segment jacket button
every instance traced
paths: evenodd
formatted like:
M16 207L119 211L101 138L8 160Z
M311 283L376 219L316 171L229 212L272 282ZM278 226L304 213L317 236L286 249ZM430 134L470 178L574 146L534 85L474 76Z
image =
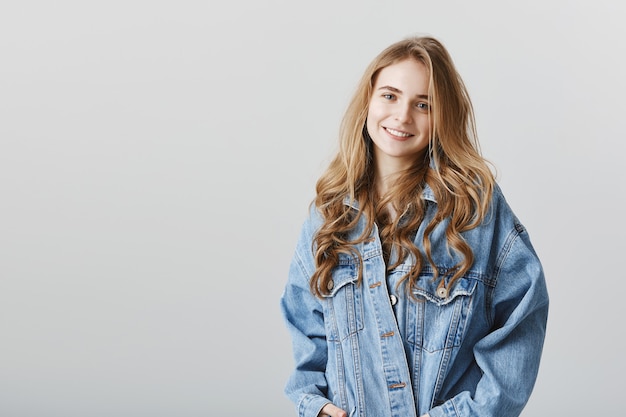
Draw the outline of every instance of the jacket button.
M448 290L444 287L439 287L436 292L438 297L442 298L446 298L448 295Z
M327 288L330 292L334 287L334 283L332 279L328 281Z
M391 294L390 297L390 301L392 306L396 305L397 301L398 301L397 297L393 294Z

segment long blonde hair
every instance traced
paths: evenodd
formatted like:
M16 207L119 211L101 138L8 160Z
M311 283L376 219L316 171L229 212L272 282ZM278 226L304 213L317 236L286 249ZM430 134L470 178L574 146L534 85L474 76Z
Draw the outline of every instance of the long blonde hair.
M333 267L338 264L340 253L356 258L359 263L359 282L362 282L362 259L355 246L368 240L376 222L378 227L389 271L399 265L409 256L413 259L413 266L400 282L406 282L408 291L415 286L426 260L432 266L436 279L450 275L449 286L466 273L473 263L473 252L460 234L479 225L486 215L490 202L495 180L487 162L481 155L477 139L473 108L466 88L442 42L430 37L412 37L393 44L381 52L366 69L348 106L340 127L338 152L317 182L315 204L324 219L314 238L313 245L316 267L310 283L311 291L318 296L327 295ZM413 59L424 64L429 74L430 118L432 125L426 160L416 160L414 166L400 174L386 196L378 196L374 186L373 145L365 127L368 108L376 78L381 69L407 59ZM449 270L439 272L432 258L430 235L434 228L445 219L449 219L445 234L448 245L461 256L461 261ZM413 241L415 233L424 219L426 204L421 196L426 183L432 189L437 205L437 212L425 227L422 242L423 254ZM349 234L356 226L363 215L367 225L361 236L349 238ZM392 218L387 214L390 205L398 215ZM397 255L390 259L392 251Z

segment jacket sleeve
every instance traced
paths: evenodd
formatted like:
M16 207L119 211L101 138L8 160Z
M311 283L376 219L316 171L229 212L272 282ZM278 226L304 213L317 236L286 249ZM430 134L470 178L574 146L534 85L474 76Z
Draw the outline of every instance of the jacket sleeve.
M464 391L429 411L430 417L515 417L519 415L530 397L537 376L546 330L549 300L543 272L540 262L530 242L526 230L518 223L510 234L506 244L499 256L499 261L495 271L497 282L492 294L492 304L489 310L493 324L491 332L474 345L474 357L482 372L482 376L474 392Z
M304 226L293 258L289 270L288 281L281 298L281 310L292 340L295 368L286 385L285 392L288 398L295 403L300 417L317 417L323 406L331 402L326 398L327 392L327 383L325 375L327 360L327 346L323 310L320 300L313 295L309 288L309 280L314 268L311 247L312 237Z

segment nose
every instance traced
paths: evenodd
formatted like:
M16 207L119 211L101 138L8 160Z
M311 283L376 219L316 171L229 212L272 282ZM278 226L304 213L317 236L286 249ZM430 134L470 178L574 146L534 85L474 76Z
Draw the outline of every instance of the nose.
M407 103L407 104L401 103L403 104L399 104L397 109L396 116L396 120L402 123L411 123L412 121L412 112L411 105Z

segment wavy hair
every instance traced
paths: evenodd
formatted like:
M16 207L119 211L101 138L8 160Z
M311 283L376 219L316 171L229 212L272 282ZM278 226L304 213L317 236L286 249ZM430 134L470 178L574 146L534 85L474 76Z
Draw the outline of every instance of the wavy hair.
M435 279L440 279L440 285L444 285L446 276L450 277L448 288L469 270L473 263L473 252L460 233L476 227L484 220L490 204L495 179L487 161L480 154L472 104L466 88L448 52L441 42L431 37L424 36L407 38L391 45L381 52L367 67L347 108L339 129L339 150L317 182L314 204L323 217L323 223L314 236L313 245L316 268L310 280L311 291L318 296L328 295L333 268L339 263L340 253L355 258L360 263L358 281L362 282L362 260L356 246L368 240L376 224L382 243L388 272L398 266L408 257L413 261L410 271L399 281L405 283L409 292L417 285L419 274L427 262L433 267ZM373 144L365 127L369 104L376 79L381 69L407 59L412 59L424 64L428 72L429 84L431 133L425 159L420 158L408 169L398 174L393 185L384 196L378 196L374 185ZM461 255L458 264L439 271L432 258L430 234L443 220L448 220L445 233L448 246ZM421 194L426 184L433 190L438 210L425 226L420 249L414 243L416 231L425 219L426 203ZM362 216L366 219L366 226L361 236L350 236ZM389 215L389 206L397 215Z

